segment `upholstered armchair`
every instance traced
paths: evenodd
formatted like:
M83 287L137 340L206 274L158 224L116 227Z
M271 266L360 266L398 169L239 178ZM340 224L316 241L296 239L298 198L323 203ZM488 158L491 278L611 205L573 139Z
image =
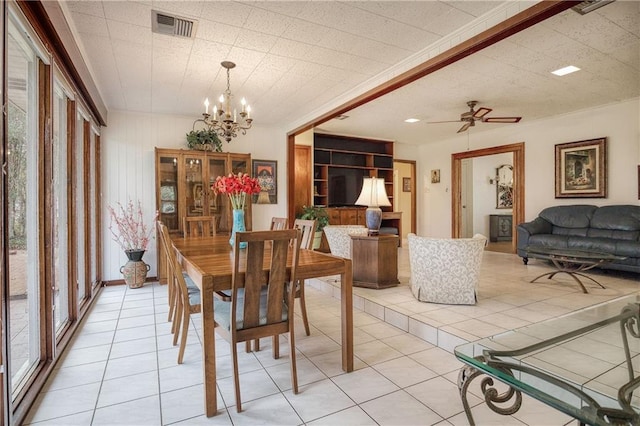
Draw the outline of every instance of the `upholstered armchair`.
M332 255L341 257L351 259L351 235L356 235L360 236L368 234L368 228L361 225L330 225L323 228Z
M408 238L409 255L411 275L410 282L412 293L419 301L448 304L476 304L476 289L478 285L483 251L487 240L483 235L477 234L472 238L448 239L441 239L422 237L409 233Z

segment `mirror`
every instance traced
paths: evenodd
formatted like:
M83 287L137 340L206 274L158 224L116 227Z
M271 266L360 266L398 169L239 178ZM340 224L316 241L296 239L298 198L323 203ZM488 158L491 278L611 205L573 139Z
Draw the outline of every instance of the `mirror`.
M513 166L506 164L499 166L496 170L496 189L497 193L496 204L496 209L509 209L513 208Z

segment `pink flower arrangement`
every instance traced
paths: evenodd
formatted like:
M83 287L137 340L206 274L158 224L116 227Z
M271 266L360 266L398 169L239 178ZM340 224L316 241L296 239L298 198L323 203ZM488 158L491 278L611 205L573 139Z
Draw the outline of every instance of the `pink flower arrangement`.
M127 251L132 250L145 250L149 242L153 230L153 226L149 228L145 225L140 200L135 209L133 203L130 199L125 209L118 201L116 210L111 205L108 208L111 218L111 222L109 228L113 236L113 240L117 242L123 250ZM157 212L152 222L157 221ZM117 230L114 230L114 225Z
M233 209L244 209L246 204L246 194L258 194L261 190L258 179L250 177L248 174L240 172L236 175L230 174L227 176L218 176L213 184L211 188L216 194L220 193L228 195Z

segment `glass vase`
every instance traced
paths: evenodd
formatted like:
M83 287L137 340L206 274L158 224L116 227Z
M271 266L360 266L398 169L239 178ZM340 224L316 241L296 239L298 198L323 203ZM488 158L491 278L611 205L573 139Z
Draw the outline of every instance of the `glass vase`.
M232 247L235 242L235 238L236 232L243 232L246 230L245 226L244 213L244 209L233 209L232 214L233 212L233 220L232 231L231 236L229 242ZM247 247L247 243L245 241L239 245L241 249Z

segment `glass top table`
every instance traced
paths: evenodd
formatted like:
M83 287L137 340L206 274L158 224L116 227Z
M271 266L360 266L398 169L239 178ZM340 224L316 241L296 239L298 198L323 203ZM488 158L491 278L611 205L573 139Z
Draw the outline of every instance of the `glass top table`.
M522 392L579 420L582 424L599 425L640 425L640 395L633 393L640 385L640 293L620 298L557 318L517 329L456 347L454 355L466 365L460 370L458 383L465 412L471 425L475 425L466 396L470 383L477 377L485 375L480 385L485 401L491 410L507 416L518 411L522 402ZM508 385L508 390L501 393L494 387L492 377Z
M526 248L527 257L549 260L554 264L556 270L552 272L547 272L540 275L530 281L532 283L546 275L551 280L556 274L565 273L572 277L581 288L584 293L589 293L579 277L587 278L595 283L602 288L606 288L593 278L581 272L583 272L606 263L618 261L627 259L625 257L607 253L591 252L567 249L557 249L540 246L530 246Z

